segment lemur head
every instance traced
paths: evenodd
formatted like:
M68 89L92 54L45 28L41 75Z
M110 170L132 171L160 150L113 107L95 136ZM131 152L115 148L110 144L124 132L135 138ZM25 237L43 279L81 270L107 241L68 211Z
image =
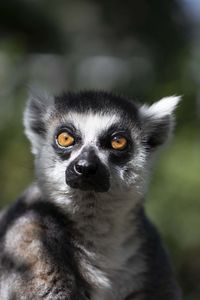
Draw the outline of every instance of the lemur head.
M179 97L172 97L164 98L150 106L145 105L141 106L126 98L109 93L88 91L79 93L68 93L55 97L31 96L26 107L24 118L25 130L32 145L32 151L35 156L37 177L42 190L51 197L61 197L63 202L76 193L84 193L89 191L91 193L112 195L121 191L133 191L139 194L145 190L146 175L152 155L158 147L165 143L173 128L173 118L172 114L179 101Z

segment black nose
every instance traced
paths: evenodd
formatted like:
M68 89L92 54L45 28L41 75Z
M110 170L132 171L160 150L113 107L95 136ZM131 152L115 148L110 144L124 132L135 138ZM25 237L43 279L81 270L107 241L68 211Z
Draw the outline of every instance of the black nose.
M79 175L82 175L88 177L96 174L98 168L98 164L94 162L91 162L85 159L80 159L82 160L77 161L74 166L74 168L75 172Z
M87 148L74 160L70 163L66 170L66 181L67 185L73 188L78 189L85 191L106 192L109 190L110 184L110 179L109 181L110 174L108 169L104 163L100 159L92 148Z

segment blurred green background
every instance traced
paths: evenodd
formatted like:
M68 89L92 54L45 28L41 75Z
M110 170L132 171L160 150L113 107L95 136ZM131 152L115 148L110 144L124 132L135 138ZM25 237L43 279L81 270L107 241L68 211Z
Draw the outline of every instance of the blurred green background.
M34 178L33 164L29 145L23 134L22 115L27 94L27 86L33 84L53 92L89 88L111 90L121 92L141 102L152 102L162 97L174 94L183 95L183 100L177 111L177 124L174 138L169 146L162 152L161 157L156 165L147 200L147 210L151 218L158 226L170 251L184 295L184 300L200 300L200 0L147 0L133 1L106 0L70 1L34 0L0 0L0 173L0 206L2 207L13 201Z

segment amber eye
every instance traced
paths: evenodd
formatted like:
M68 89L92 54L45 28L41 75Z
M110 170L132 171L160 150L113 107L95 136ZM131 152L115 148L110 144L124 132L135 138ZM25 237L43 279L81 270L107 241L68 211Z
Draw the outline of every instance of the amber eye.
M126 148L127 144L128 143L126 138L124 137L116 137L118 136L114 137L111 141L111 145L113 149L118 150L122 150Z
M64 147L68 147L74 144L74 137L72 136L67 132L64 132L60 133L57 137L57 142L59 146Z

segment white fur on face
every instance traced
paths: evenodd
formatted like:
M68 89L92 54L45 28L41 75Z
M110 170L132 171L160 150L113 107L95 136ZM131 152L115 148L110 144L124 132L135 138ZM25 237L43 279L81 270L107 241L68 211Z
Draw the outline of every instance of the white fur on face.
M74 113L70 113L66 118L67 122L73 123L77 129L81 132L83 141L83 146L78 151L72 152L71 156L67 163L68 165L72 161L81 153L82 149L88 146L92 146L96 148L96 152L101 161L108 165L108 157L109 153L105 153L105 152L98 149L98 140L99 136L104 132L111 126L116 124L120 122L120 116L116 114L96 114L90 113L86 114ZM138 178L138 174L141 172L141 168L143 168L145 160L145 154L141 147L137 148L135 144L135 154L134 160L132 160L127 164L123 168L123 166L114 167L114 172L111 170L111 175L115 176L115 180L116 187L123 183L126 187L134 183L135 184Z
M70 158L67 162L67 165L69 165L71 161L72 161L82 152L83 148L91 147L92 146L96 151L99 157L102 161L102 162L107 163L107 155L96 149L98 149L98 139L100 134L107 130L111 126L119 122L120 118L115 114L95 114L91 113L85 114L77 113L73 112L66 116L67 117L62 117L62 122L71 123L81 132L82 143L83 143L81 148L80 149L76 151L72 151Z
M36 168L39 180L42 185L47 188L47 193L51 192L50 193L52 197L60 204L64 203L65 206L70 203L73 192L71 188L67 186L65 178L65 172L70 163L80 155L84 148L91 146L95 149L96 153L102 162L106 164L108 163L108 155L110 154L105 151L99 151L98 146L98 141L99 135L105 131L111 126L119 121L120 117L115 114L94 114L90 113L86 114L75 113L72 112L67 115L63 116L61 120L56 120L51 124L49 128L49 132L46 144L40 148L42 148L39 156L36 160ZM70 123L72 123L77 130L81 132L82 144L78 149L72 151L69 159L63 160L55 159L55 155L54 151L51 146L52 142L48 142L54 135L54 131L56 126L64 125Z
M98 142L99 136L112 126L120 122L121 116L116 112L93 113L91 110L86 113L70 112L64 114L58 119L53 120L49 123L48 138L42 151L37 166L42 169L44 166L43 174L39 174L38 177L45 181L51 190L51 195L66 204L66 195L70 200L72 193L72 189L66 185L65 176L65 172L70 163L79 156L83 149L92 146L103 163L108 164L109 151L104 151L99 148ZM133 128L132 133L134 141L134 150L133 157L129 162L122 166L109 166L111 177L111 190L123 190L129 189L137 190L141 195L144 190L147 171L146 161L147 155L146 151L141 142L140 132L137 132L137 128ZM51 146L52 142L47 141L52 138L56 127L67 124L72 123L77 130L81 132L82 145L77 149L72 151L70 158L64 161L55 158L55 154ZM140 108L140 113L143 118L145 124L150 122L158 121L167 116L171 117L171 115L180 100L180 97L172 97L174 96L164 98L150 106L144 105ZM53 154L49 156L48 152ZM145 120L146 117L148 121Z
M115 112L93 113L91 110L87 113L69 112L61 116L61 118L53 121L52 124L50 123L48 136L51 140L56 126L64 125L71 122L77 130L80 131L82 140L82 145L79 149L73 150L69 159L64 161L56 160L55 155L48 140L43 148L38 164L39 168L44 168L43 173L38 176L46 182L51 191L52 196L58 199L59 197L59 202L62 202L66 204L66 195L70 200L72 193L72 189L66 185L65 176L66 169L71 162L78 157L83 150L82 148L93 147L102 162L108 165L108 160L109 152L98 148L98 140L100 135L113 125L120 122L120 116ZM132 132L135 145L133 157L130 161L123 166L109 166L111 177L111 190L121 190L131 189L136 190L141 194L144 192L146 184L145 183L148 172L146 164L146 152L140 141L137 137L137 127ZM168 115L171 119L171 115L180 101L180 97L173 96L164 98L150 106L144 105L140 108L140 114L144 119L144 123L151 123L147 128L151 128L153 121L157 122ZM46 155L48 151L53 155ZM169 119L170 127L172 123ZM166 140L168 134L166 131Z
M95 144L99 135L100 134L105 130L109 128L111 125L115 124L119 121L119 117L115 114L96 114L90 113L86 114L76 113L70 113L68 117L67 116L67 120L73 123L78 130L80 130L82 134L83 141L85 146L88 145Z

